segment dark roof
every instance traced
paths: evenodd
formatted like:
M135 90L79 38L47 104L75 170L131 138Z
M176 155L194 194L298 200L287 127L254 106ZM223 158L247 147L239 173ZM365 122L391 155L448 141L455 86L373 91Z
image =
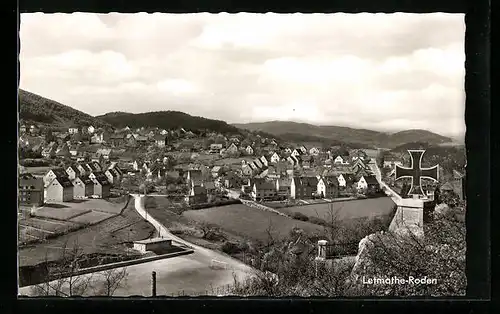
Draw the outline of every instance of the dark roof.
M68 177L68 175L64 169L62 168L51 168L52 172L57 176L55 177Z
M370 185L379 184L379 183L374 175L366 175L368 176L363 176L368 185Z
M350 173L342 173L341 175L343 176L344 180L348 183L353 183L355 180L355 175L354 175Z
M326 186L338 186L338 179L334 176L326 176L322 178Z
M73 184L69 178L68 176L60 177L59 176L53 179L56 180L64 187L62 188L72 187L73 185Z
M90 179L88 175L84 175L86 176L81 176L79 177L85 185L88 185L93 183L91 179Z
M32 175L34 174L28 173L22 173L24 174L20 174L19 177L20 180L29 180L36 179L36 177Z
M316 187L318 182L318 179L315 177L308 177L302 176L304 177L294 177L294 180L296 185L307 186Z
M103 172L102 172L97 171L92 173L95 175L95 181L96 181L100 184L104 186L106 185L110 185L110 181L109 183L108 179Z
M206 194L206 188L204 186L200 186L198 185L193 187L194 194L197 195Z
M81 172L78 170L76 165L71 165L67 168L70 169L72 169L74 172L78 174L79 173Z
M276 185L271 182L262 180L262 181L259 180L253 183L255 184L257 190L272 190L276 189Z
M91 170L92 171L98 171L98 169L94 163L93 162L89 162L89 163L84 164L84 168L85 166L86 168Z

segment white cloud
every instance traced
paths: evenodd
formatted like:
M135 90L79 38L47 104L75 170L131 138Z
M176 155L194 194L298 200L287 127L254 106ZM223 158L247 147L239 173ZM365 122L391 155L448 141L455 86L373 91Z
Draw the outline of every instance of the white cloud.
M135 112L172 109L233 122L273 120L297 120L325 124L341 124L364 128L393 129L423 128L446 134L464 132L464 16L449 14L234 14L83 14L36 14L21 15L21 83L22 88L59 101L91 114L99 114L117 110Z

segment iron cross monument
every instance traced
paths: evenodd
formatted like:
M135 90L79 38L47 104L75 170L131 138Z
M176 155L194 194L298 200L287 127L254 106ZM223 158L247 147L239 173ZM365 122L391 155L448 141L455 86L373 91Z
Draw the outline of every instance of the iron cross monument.
M421 186L422 185L421 181L423 177L424 178L431 179L435 181L438 181L439 174L438 169L438 164L430 168L422 168L421 165L422 157L426 150L408 150L411 160L411 168L402 167L396 164L395 173L395 180L403 178L412 178L412 181L410 189L408 193L410 195L416 195L425 196Z

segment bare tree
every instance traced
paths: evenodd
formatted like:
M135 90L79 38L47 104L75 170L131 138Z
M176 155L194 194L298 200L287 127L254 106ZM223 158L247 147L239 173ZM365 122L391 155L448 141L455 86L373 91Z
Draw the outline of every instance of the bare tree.
M124 281L126 281L128 274L126 267L119 269L110 269L103 272L99 275L100 279L103 281L103 285L96 291L95 295L109 296L113 296L115 292L119 287L123 285Z

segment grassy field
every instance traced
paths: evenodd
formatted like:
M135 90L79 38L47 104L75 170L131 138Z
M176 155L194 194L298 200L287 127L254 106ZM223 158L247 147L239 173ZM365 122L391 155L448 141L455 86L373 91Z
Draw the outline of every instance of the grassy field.
M338 202L319 204L298 206L283 208L277 208L277 210L289 215L295 212L301 213L309 217L316 217L324 219L330 217L330 210L333 209L333 213L336 218L340 220L349 219L364 218L382 216L391 214L395 203L388 197L379 197L381 198L376 198L357 200L342 201Z
M249 239L259 240L263 240L267 239L267 230L271 224L272 235L279 238L287 237L290 231L295 227L301 228L307 232L313 233L322 231L323 227L310 223L296 220L268 212L248 207L244 205L238 204L199 210L190 210L183 213L186 218L198 222L205 222L217 225L221 228L227 231Z
M106 213L106 212L95 211L91 211L91 212L81 215L71 219L69 220L72 222L83 224L94 224L109 218L115 215L115 214Z
M39 167L25 167L25 171L34 175L44 175L53 167L49 166L41 166Z
M42 208L38 209L35 214L36 217L39 217L60 220L69 220L74 217L86 213L91 212L91 209L81 208L75 208L67 206L68 207L57 206L59 205L48 204Z
M131 202L125 211L121 214L94 225L65 234L41 243L19 247L19 266L35 265L44 261L46 256L48 260L56 260L60 258L64 246L70 248L77 243L83 250L85 254L99 253L108 254L128 254L128 250L129 242L132 241L145 239L155 235L155 229L137 214L134 208L134 202Z

